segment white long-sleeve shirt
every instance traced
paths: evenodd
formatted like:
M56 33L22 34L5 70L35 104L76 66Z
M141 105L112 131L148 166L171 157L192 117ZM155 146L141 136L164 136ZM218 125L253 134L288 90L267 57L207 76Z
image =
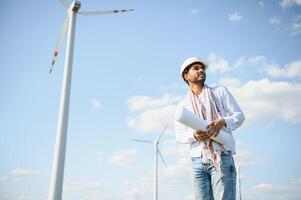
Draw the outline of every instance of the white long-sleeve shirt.
M213 87L212 89L214 94L216 97L216 102L223 118L225 119L226 124L224 130L230 135L230 139L226 144L222 144L227 151L231 151L234 155L236 151L235 148L235 142L232 131L240 127L245 119L245 117L238 104L234 98L228 90L224 87ZM190 144L190 157L201 157L201 141L197 141L194 136L195 130L192 129L175 120L175 130L176 138L177 142L185 144ZM178 104L177 109L184 107L192 112L193 110L189 95L189 92L185 99ZM203 92L197 97L201 104L202 104L204 98Z

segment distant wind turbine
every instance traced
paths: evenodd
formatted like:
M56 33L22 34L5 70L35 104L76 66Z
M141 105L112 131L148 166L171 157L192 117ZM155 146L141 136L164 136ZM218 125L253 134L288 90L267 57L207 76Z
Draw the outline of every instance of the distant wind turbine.
M78 1L73 1L68 9L67 0L60 0L60 1L68 11L68 14L63 24L62 28L61 33L57 42L56 47L52 61L50 71L51 74L54 65L57 58L65 35L68 30L67 39L66 49L64 70L63 81L62 85L60 106L55 145L54 150L53 166L52 171L50 188L48 200L62 200L62 194L64 171L65 156L67 135L68 121L69 110L70 94L71 84L72 68L73 60L74 42L75 34L76 16L77 14L86 15L91 15L106 14L133 11L133 9L127 10L110 10L106 11L102 10L80 11L81 3Z
M153 198L154 200L158 200L158 153L160 157L165 167L166 167L166 163L160 151L158 146L160 138L161 138L165 131L168 126L168 124L166 124L164 128L158 137L153 141L149 140L133 139L132 140L136 142L147 143L152 143L154 148L154 194Z
M244 161L239 164L237 168L238 175L238 179L239 187L238 186L239 192L239 200L242 200L242 189L241 185L242 187L241 174L241 168L242 166L247 164L248 160L248 159Z

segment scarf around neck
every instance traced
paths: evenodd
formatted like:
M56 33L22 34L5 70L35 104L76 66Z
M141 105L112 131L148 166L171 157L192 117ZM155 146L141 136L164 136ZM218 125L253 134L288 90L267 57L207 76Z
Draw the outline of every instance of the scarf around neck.
M221 115L220 110L216 101L216 98L211 88L206 85L204 85L201 95L203 95L204 99L205 100L201 103L197 95L190 89L189 92L189 96L191 104L192 107L195 114L209 123L214 120L221 118ZM210 139L201 142L202 159L204 163L207 163L212 162L218 171L220 171L221 159L221 152L223 152L227 153L222 145Z

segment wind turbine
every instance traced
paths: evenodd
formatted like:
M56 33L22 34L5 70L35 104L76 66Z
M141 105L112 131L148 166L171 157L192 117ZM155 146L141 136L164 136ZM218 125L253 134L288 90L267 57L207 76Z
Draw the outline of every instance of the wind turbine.
M68 31L67 35L67 39L65 60L64 71L61 94L60 107L58 121L56 138L54 150L54 154L52 171L50 187L49 196L48 200L62 200L62 194L64 171L65 156L67 135L68 121L69 110L70 94L71 85L72 67L73 62L74 40L75 36L76 14L89 15L106 14L133 11L133 9L127 10L101 10L79 11L81 4L79 1L73 1L68 8L67 0L59 0L67 10L68 9L68 14L63 24L62 28L61 33L58 40L51 65L50 73L51 73L57 57L59 53L66 31Z
M239 185L238 190L239 188L239 200L242 200L242 190L241 185L242 187L241 174L241 167L247 163L248 161L248 159L239 164L237 168L238 174L238 181Z
M158 137L153 141L149 140L134 139L132 140L136 142L147 143L151 143L153 144L154 152L154 194L153 198L154 200L158 200L158 153L160 157L165 167L166 167L166 163L158 147L159 141L168 126L168 124L166 124L164 128Z

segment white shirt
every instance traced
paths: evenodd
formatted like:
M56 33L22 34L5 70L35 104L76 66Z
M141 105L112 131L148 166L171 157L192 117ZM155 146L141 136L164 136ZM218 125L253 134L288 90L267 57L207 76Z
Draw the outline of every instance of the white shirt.
M215 96L216 96L216 100L222 116L225 120L226 124L225 131L230 134L230 140L225 144L223 144L225 149L235 154L235 142L232 131L240 127L245 119L245 117L238 104L234 98L228 90L224 87L213 87L212 89ZM195 130L192 129L175 120L175 127L176 141L180 143L186 144L190 144L190 157L201 157L201 141L197 141L194 136ZM178 104L177 109L184 107L192 112L193 110L190 99L189 92L185 99ZM202 93L198 97L201 104L204 98Z

